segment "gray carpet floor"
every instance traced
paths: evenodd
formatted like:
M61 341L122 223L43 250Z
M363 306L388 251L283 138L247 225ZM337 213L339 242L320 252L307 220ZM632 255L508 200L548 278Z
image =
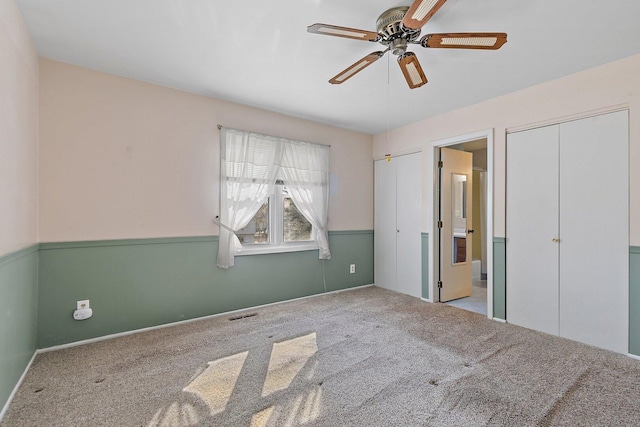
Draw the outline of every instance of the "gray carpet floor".
M442 304L433 304L378 288L367 288L329 295L253 310L257 315L238 320L219 317L38 355L4 418L2 426L294 426L640 426L640 362L621 355L489 319L481 315Z

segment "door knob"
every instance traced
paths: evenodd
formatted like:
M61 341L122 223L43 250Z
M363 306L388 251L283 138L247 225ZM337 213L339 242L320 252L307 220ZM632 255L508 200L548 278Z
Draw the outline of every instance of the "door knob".
M469 229L468 228L467 233L472 234L474 233L474 230L473 229Z
M552 238L552 242L557 243L560 241L559 238Z

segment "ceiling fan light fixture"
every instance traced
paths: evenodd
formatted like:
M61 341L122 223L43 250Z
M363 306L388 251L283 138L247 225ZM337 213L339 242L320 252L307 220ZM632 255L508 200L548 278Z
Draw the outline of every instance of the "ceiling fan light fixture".
M407 47L407 39L405 38L399 38L392 41L389 47L392 53L397 56L403 55L406 51Z

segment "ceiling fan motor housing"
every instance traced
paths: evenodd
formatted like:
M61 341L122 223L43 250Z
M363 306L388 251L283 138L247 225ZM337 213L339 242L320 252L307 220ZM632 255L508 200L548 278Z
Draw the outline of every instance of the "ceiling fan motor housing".
M407 29L402 26L402 21L409 7L396 7L387 10L380 15L376 22L377 31L380 36L379 42L384 45L389 47L392 53L399 56L406 52L408 42L417 39L420 34L420 29L414 30Z

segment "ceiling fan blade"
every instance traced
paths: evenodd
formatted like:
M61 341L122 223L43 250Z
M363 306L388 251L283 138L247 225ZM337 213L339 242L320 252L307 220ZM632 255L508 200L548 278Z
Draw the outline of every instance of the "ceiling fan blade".
M447 48L470 49L480 49L497 50L507 42L507 33L448 33L446 34L427 34L420 40L420 44L424 47L431 48Z
M420 29L438 10L447 0L415 0L406 13L401 24L406 28L416 30Z
M371 41L378 41L379 35L375 32L344 27L318 23L317 23L307 27L307 32L318 34L349 38L353 39Z
M413 52L406 52L406 53L398 57L398 62L406 80L410 88L413 89L420 87L427 83L427 79L416 56Z
M388 50L380 51L374 52L370 54L358 61L329 80L329 83L334 84L340 84L347 80L368 66L382 57Z

